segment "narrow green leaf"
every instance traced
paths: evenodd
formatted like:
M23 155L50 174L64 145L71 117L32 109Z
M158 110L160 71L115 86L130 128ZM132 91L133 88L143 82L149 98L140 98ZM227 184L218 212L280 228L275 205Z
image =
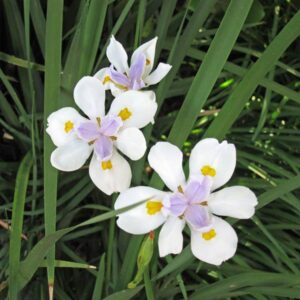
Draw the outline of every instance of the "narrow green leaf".
M219 75L222 70L231 51L242 28L252 3L251 0L244 1L232 0L219 27L200 68L195 77L177 117L170 133L168 140L176 145L181 146L189 134L199 113L211 91Z
M44 126L46 129L47 123L47 117L58 108L58 100L60 96L60 82L61 60L62 34L63 12L63 0L52 0L47 3L46 37L45 39L46 43L45 47L46 51L45 56L45 80L44 103ZM49 136L44 132L44 199L45 221L45 228L46 236L56 231L56 211L57 189L57 170L52 167L50 163L50 157L51 153L54 149L54 146ZM55 245L53 244L47 258L48 265L47 269L49 293L50 300L53 298L54 275L55 263Z
M222 139L236 120L259 83L270 69L271 69L284 52L299 35L299 30L297 30L300 25L300 11L294 15L294 16L282 30L274 39L262 55L247 72L244 77L224 105L221 111L215 120L211 124L205 134L206 138L211 136Z
M72 94L72 89L80 78L85 75L90 75L95 62L97 50L98 50L106 13L108 2L108 0L104 0L100 1L96 0L91 0L85 4L85 8L78 25L72 41L71 47L70 47L65 65L62 80L62 84L67 93L63 94L65 104L73 105ZM80 60L78 60L78 55L81 54Z
M18 278L17 278L19 286L22 288L28 283L38 268L49 251L57 241L65 235L80 227L86 226L107 220L112 218L116 216L121 213L133 208L143 203L149 199L146 199L135 204L125 207L121 209L108 212L92 218L77 225L67 228L59 230L53 233L50 233L38 242L30 252L25 260L21 262L20 267L18 271Z
M68 268L85 269L96 269L96 267L95 266L82 263L75 262L71 261L61 260L55 260L55 267L62 268ZM47 260L43 260L40 266L41 267L47 267Z
M139 286L133 289L122 290L122 291L114 293L103 299L104 300L127 300L131 299L135 296L142 290L143 286Z
M95 300L102 299L102 295L104 279L105 267L105 252L101 257L99 265L99 267L95 283L92 298L92 300Z
M20 289L17 279L19 267L20 260L21 242L21 237L23 224L24 208L26 195L30 172L32 164L32 156L30 151L23 159L18 170L15 187L14 199L13 202L12 219L10 235L9 256L9 298L12 300L16 300Z

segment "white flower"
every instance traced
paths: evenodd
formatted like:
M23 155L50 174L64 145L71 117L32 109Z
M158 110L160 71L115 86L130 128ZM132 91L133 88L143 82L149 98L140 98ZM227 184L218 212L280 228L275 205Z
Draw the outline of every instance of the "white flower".
M53 142L57 147L51 155L51 162L54 167L63 171L73 171L82 167L93 151L93 156L89 166L89 173L92 180L97 187L105 193L109 195L115 192L122 192L130 186L132 176L130 167L127 161L118 153L117 149L133 160L138 160L143 156L146 150L146 142L143 134L139 129L154 121L153 118L157 109L157 105L155 101L155 94L152 92L146 92L130 91L123 93L114 99L107 114L105 116L105 91L103 85L96 78L87 76L82 78L77 84L74 90L74 98L76 103L88 118L81 116L74 108L68 107L63 108L51 114L48 118L48 126L46 130Z
M131 188L121 193L115 202L115 209L119 209L146 199L145 203L118 216L117 225L125 231L132 234L144 234L159 227L163 224L158 240L160 256L181 253L183 245L183 239L182 230L187 222L191 232L191 245L192 253L199 259L210 264L219 265L224 261L232 257L236 251L238 239L236 233L229 223L216 216L228 216L241 219L246 219L253 216L257 202L256 195L249 189L242 186L236 186L225 188L219 191L211 192L225 184L232 176L236 162L236 153L234 145L224 141L220 143L215 139L210 138L200 141L192 150L189 162L190 175L187 182L182 167L183 153L175 146L166 142L159 142L151 148L148 158L150 165L159 175L171 192L165 192L153 188L142 186Z
M159 63L157 68L151 73L153 67L157 37L143 44L135 50L131 58L131 64L129 68L128 63L128 57L123 45L112 36L106 52L107 57L111 64L110 68L103 68L94 75L104 84L105 89L110 89L113 95L115 96L127 90L139 90L145 87L156 84L164 78L171 69L171 65L163 63Z

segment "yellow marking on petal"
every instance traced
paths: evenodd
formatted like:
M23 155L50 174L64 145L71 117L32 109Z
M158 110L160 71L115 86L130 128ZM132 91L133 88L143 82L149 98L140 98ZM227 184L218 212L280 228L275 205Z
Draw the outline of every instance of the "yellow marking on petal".
M64 128L65 132L68 133L74 128L74 123L73 122L69 120L69 121L66 122Z
M146 59L146 65L150 65L151 61L148 59Z
M210 166L208 165L206 165L202 167L201 170L202 174L205 176L209 176L214 177L216 174L216 170Z
M129 90L128 89L128 87L117 83L113 81L112 81L116 87L125 91Z
M207 241L211 240L212 239L216 236L216 231L213 229L210 230L210 231L203 233L202 234L202 238L206 240Z
M206 201L204 201L200 203L200 205L205 206L209 205L208 204L208 202Z
M161 202L157 201L151 201L151 200L146 203L147 212L149 215L153 215L159 212L163 206Z
M112 169L113 165L112 167L112 164L110 160L106 161L101 162L101 166L103 170L107 170Z
M119 112L118 116L124 121L130 118L132 114L128 109L127 107L123 109Z
M110 77L111 76L106 75L108 76L105 76L102 82L104 84L105 84L112 81Z

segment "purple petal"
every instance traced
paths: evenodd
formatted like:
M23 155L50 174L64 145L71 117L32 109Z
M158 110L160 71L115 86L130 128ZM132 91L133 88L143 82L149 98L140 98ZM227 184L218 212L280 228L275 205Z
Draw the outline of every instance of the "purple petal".
M92 122L83 122L85 123L81 123L77 128L77 133L80 138L86 141L92 141L98 138L100 133L99 131L99 127L96 123Z
M103 135L108 136L115 136L122 125L123 123L121 118L117 116L111 115L106 115L101 121L101 126L100 131Z
M168 209L172 215L177 216L179 216L183 214L186 209L188 204L186 199L183 194L175 193L170 196L169 201L170 203Z
M129 75L131 82L138 81L136 82L140 82L142 78L142 74L143 75L146 62L146 57L144 53L140 53L135 60L131 66L130 65Z
M186 210L184 215L186 220L195 230L199 230L200 231L209 229L212 223L210 215L207 209L208 208L203 207L200 205L190 205Z
M118 84L123 86L126 87L130 86L130 81L127 77L127 76L123 74L118 72L119 71L114 70L113 66L111 66L109 70L110 76L112 80L113 81Z
M113 149L113 142L108 138L102 135L97 139L97 140L94 145L94 150L97 156L97 159L100 161L105 161L110 159L112 155Z
M185 195L187 198L190 204L196 203L200 203L203 201L205 201L208 196L210 192L211 184L212 183L210 178L206 176L201 180L191 180L185 190Z

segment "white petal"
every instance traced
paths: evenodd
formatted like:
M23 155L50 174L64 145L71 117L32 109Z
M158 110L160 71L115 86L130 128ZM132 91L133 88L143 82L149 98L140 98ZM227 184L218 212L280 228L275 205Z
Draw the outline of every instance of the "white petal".
M215 265L219 265L233 256L236 252L238 239L236 233L230 224L218 217L213 217L213 228L216 234L214 237L209 240L204 239L201 232L196 231L191 229L191 249L194 256L196 256L199 260Z
M110 88L111 94L115 97L116 97L121 94L125 92L125 90L121 88L120 88L113 83L110 84Z
M249 188L241 186L233 186L221 190L210 195L208 199L208 205L211 212L217 215L223 216L227 216L242 219L246 219L251 218L254 214L257 203L257 199L255 195Z
M151 148L148 156L148 160L150 165L158 174L169 189L173 191L177 191L178 186L185 184L185 177L182 166L183 154L179 148L167 142L158 142Z
M96 77L84 76L76 85L74 91L74 97L75 101L78 106L90 119L94 119L103 116L105 113L105 90L103 85Z
M130 128L126 128L120 131L117 137L116 144L117 148L123 153L131 159L133 160L137 160L141 158L145 153L146 149L146 142L145 138L143 134L139 129L132 127Z
M151 71L152 70L155 56L155 52L157 40L157 37L156 37L151 40L139 46L133 53L131 59L131 64L133 64L139 54L143 52L146 57L146 61L148 62L145 67L145 70L143 75L144 79Z
M190 176L195 177L201 174L201 169L205 166L209 166L215 169L216 175L212 178L213 182L212 186L212 190L214 190L225 184L231 177L234 171L236 163L236 150L234 144L228 144L226 140L220 143L215 139L211 138L207 138L197 143L193 149L190 158L189 162Z
M112 165L112 169L102 169L102 162L98 161L95 154L94 154L89 167L89 173L92 180L97 187L106 194L110 195L115 192L121 192L129 188L132 176L130 167L127 161L115 150L114 150L113 154L110 160Z
M162 80L168 73L172 67L171 65L163 63L159 63L158 67L149 75L144 79L144 81L146 84L147 85L152 85L156 84Z
M110 40L110 42L107 48L106 54L108 59L113 66L121 73L127 73L129 68L128 67L128 61L127 63L128 58L127 54L124 48L120 42L119 42L112 36Z
M157 228L165 221L165 217L163 215L160 211L154 214L148 214L146 206L147 202L145 202L138 206L123 213L118 216L117 224L120 228L129 233L134 234L144 234L149 232ZM121 193L117 199L114 208L119 209L135 204L144 200L148 200L152 199L157 202L161 202L165 194L165 193L156 189L148 187L141 186L137 187L131 188Z
M64 145L59 147L52 152L51 157L51 164L56 168L62 171L66 171L67 172L76 170L82 167L90 155L92 151L92 146L88 145L88 143L81 140L76 139Z
M177 217L172 217L172 216L167 219L167 220L163 226L159 234L158 244L159 248L159 253L160 257L163 257L169 254L177 254L181 253L183 245L183 236L182 231L185 225L185 221Z
M74 108L70 107L64 107L54 112L49 116L47 120L48 124L46 131L50 136L54 144L58 147L68 143L76 138L76 134L74 129L78 126L79 122L88 121L78 113ZM69 124L73 125L73 129L65 127Z
M155 96L154 92L127 91L117 96L113 101L110 109L109 114L120 115L121 111L125 110L129 111L130 115L128 118L123 120L124 124L124 128L131 127L143 128L151 122L154 123L154 116L156 112L157 108L157 104L155 101Z

